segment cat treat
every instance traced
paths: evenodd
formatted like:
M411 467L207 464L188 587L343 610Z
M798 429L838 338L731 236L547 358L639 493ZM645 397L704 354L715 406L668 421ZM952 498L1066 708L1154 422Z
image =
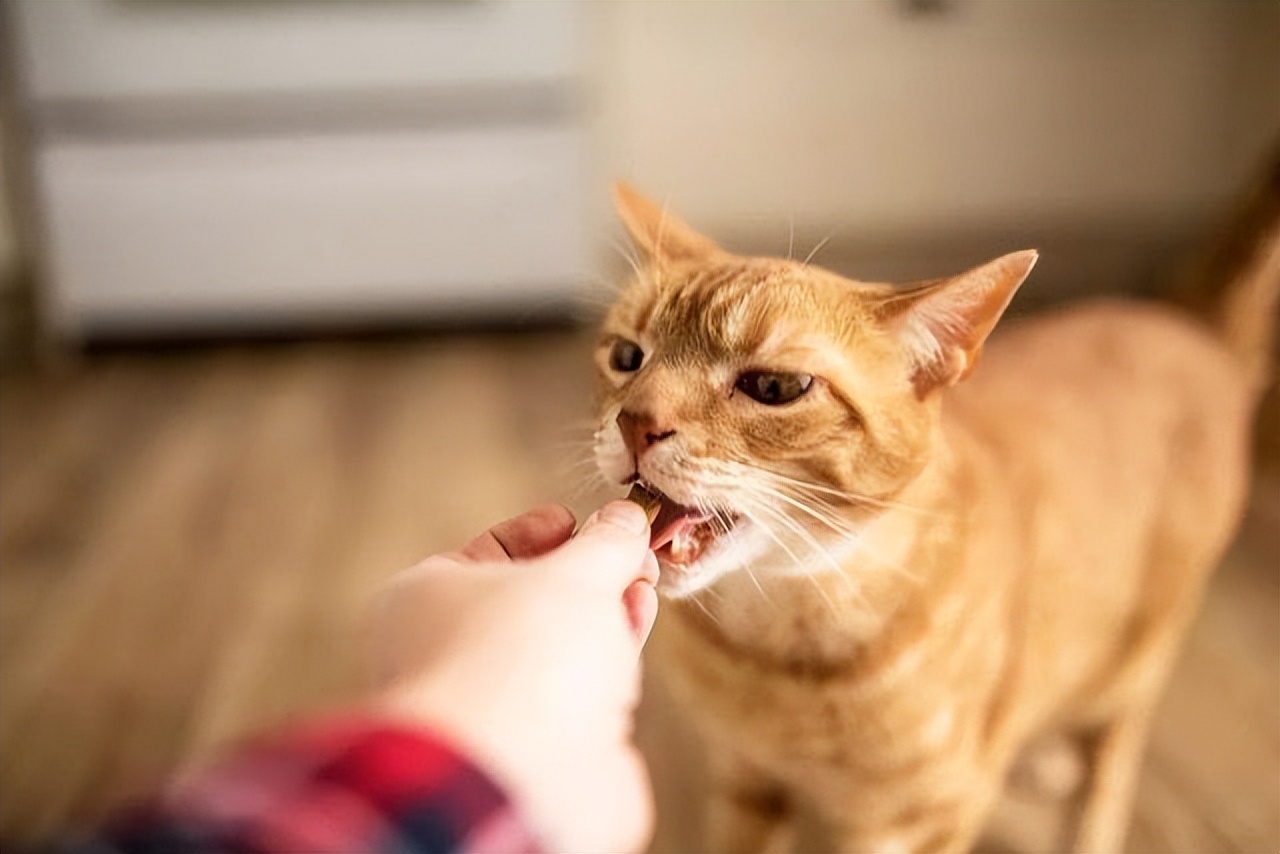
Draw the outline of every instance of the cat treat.
M652 526L661 509L661 499L646 489L641 484L635 483L625 498L637 504L645 511L649 524Z

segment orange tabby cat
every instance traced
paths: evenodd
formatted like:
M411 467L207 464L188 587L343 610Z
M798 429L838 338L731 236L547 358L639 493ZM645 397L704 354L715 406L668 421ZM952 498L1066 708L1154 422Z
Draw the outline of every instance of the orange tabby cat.
M597 355L606 401L595 448L599 467L613 483L641 482L664 499L653 528L666 604L654 656L711 745L714 789L707 847L719 851L760 851L803 807L821 818L836 849L853 852L965 851L973 844L1014 760L1026 744L1062 732L1092 734L1092 764L1076 841L1079 852L1119 851L1152 708L1211 569L1232 537L1247 490L1247 436L1266 345L1280 259L1274 227L1253 248L1220 335L1169 308L1106 300L1026 323L984 347L985 340L1038 257L1031 251L1013 253L957 276L902 289L849 280L799 261L734 256L622 184L616 205L645 260L606 318Z

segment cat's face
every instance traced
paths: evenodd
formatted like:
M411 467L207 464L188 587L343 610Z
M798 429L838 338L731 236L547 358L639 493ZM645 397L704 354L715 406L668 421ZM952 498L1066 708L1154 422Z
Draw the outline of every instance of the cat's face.
M924 469L933 449L937 411L935 389L956 381L976 360L977 347L946 331L967 321L955 300L936 306L939 283L903 296L888 286L854 282L800 262L732 256L623 186L618 192L619 210L647 260L607 314L594 358L602 379L601 418L594 445L597 463L607 481L624 484L638 481L664 499L652 536L663 572L659 588L665 595L683 596L768 554L773 571L801 573L829 570L863 525ZM1021 281L1034 256L1007 275ZM1002 311L1017 281L997 300Z

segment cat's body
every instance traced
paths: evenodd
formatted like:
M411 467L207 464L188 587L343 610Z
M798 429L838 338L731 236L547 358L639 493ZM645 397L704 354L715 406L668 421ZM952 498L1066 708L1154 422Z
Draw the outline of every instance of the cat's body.
M1120 848L1147 723L1182 633L1193 616L1205 581L1233 534L1247 489L1248 432L1257 388L1256 341L1236 353L1209 329L1170 309L1114 301L1096 303L1021 324L992 342L971 377L983 341L1035 258L1012 255L951 282L915 291L904 307L880 287L846 283L858 306L826 274L780 263L739 269L740 302L758 308L760 330L686 329L667 321L709 285L698 269L727 269L721 250L624 197L624 217L662 271L622 302L606 326L649 339L655 361L615 386L616 415L633 474L687 504L713 506L734 528L712 541L753 542L757 528L775 528L766 544L738 548L747 571L733 571L713 546L682 560L679 539L662 565L670 599L660 622L654 660L711 746L713 790L708 845L715 850L759 850L802 809L814 810L841 851L967 851L1017 757L1036 740L1064 732L1091 736L1094 760L1075 847L1085 852ZM715 383L692 393L690 347L750 378L762 367L810 372L826 384L779 405L749 408L715 399ZM748 480L759 467L775 472L771 488L804 480L773 507L728 479ZM1275 281L1256 286L1255 310L1274 299ZM693 420L719 426L703 434Z
M842 851L961 851L970 843L1020 746L1057 728L1141 727L1206 577L1232 534L1246 485L1244 457L1251 390L1221 346L1172 313L1105 302L1025 325L989 348L981 371L957 389L942 420L944 453L897 501L907 505L876 521L870 549L850 557L873 571L877 553L890 557L880 585L863 585L858 596L834 573L799 578L728 579L698 604L677 601L665 612L660 663L684 703L715 743L712 754L732 764L717 769L716 833L724 850L747 847L747 840L725 841L744 831L752 835L789 800L819 804ZM867 627L864 606L885 617L881 632ZM1086 851L1120 842L1110 836L1082 845ZM1169 394L1171 387L1189 390L1183 400ZM919 582L893 571L907 566Z

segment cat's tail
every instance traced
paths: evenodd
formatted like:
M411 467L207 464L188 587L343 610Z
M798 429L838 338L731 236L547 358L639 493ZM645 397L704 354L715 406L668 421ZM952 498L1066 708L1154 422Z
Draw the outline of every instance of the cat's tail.
M1280 145L1276 145L1265 171L1256 182L1251 193L1237 209L1216 241L1181 282L1179 301L1209 323L1235 356L1260 394L1270 379L1272 351L1280 306Z

